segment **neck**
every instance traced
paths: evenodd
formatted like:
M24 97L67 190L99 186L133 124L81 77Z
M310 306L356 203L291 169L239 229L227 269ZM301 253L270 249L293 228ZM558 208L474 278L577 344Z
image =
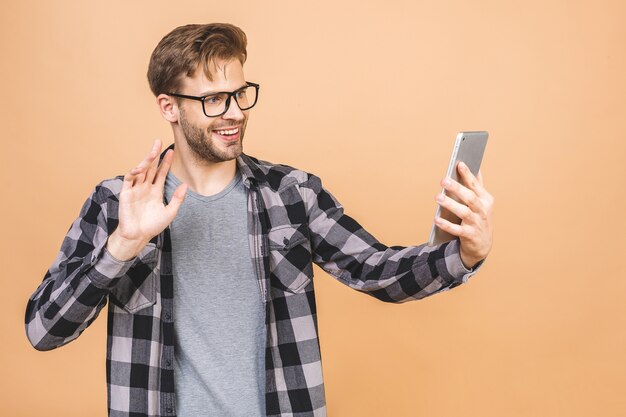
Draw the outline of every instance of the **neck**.
M174 156L170 170L174 175L184 183L188 184L189 188L200 195L209 196L216 194L223 190L234 178L236 174L237 164L235 159L221 162L215 162L199 160L194 156L184 140L175 140Z

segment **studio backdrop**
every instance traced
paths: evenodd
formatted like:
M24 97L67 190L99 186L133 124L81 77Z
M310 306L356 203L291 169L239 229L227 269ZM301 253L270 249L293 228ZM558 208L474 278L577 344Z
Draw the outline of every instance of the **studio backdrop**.
M490 135L482 166L486 189L495 196L493 249L479 273L463 286L422 300L398 304L385 303L345 286L316 266L314 278L328 415L332 417L426 416L431 417L626 416L626 281L625 277L626 147L626 4L622 1L398 1L239 2L169 1L3 1L0 18L2 162L2 212L0 318L3 339L0 349L0 414L4 416L106 417L105 355L107 314L103 313L78 339L54 351L38 352L27 342L24 326L25 305L57 254L66 231L94 186L101 180L124 174L145 156L156 137L172 144L171 127L160 115L145 78L150 53L163 36L177 26L189 23L230 22L242 28L248 36L248 59L244 67L246 79L261 84L259 103L251 110L243 151L260 159L289 165L317 174L350 215L386 245L417 245L427 242L440 186L458 130L488 130Z

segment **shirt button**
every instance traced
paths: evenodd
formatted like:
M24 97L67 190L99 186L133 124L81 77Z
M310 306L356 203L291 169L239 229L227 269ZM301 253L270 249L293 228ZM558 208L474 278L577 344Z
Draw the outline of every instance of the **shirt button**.
M167 413L171 413L172 411L172 407L168 406L167 408L166 406L166 411Z

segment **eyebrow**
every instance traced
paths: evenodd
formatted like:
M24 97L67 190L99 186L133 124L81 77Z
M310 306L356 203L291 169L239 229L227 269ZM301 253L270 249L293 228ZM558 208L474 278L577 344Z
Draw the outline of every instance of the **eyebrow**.
M207 91L200 93L200 97L214 94L222 92L225 92L223 91L207 90ZM239 87L232 91L236 91L249 85L245 84Z

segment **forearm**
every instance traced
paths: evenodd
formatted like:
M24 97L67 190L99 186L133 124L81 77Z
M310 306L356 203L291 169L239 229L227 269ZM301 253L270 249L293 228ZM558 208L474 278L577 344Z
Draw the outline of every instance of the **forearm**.
M85 275L75 274L66 281L58 284L51 280L44 282L38 295L30 298L27 303L25 320L27 337L31 344L38 350L50 350L65 344L74 339L96 318L100 310L106 303L107 291L95 287Z
M132 261L122 261L114 258L106 248L108 239L106 198L98 195L98 185L83 205L79 215L70 226L55 259L38 287L28 300L25 313L25 324L27 337L34 347L41 350L48 350L64 344L76 338L97 316L99 311L106 303L106 297L131 266Z
M348 286L387 302L401 302L423 298L454 287L465 282L479 269L480 265L470 271L463 265L460 255L458 240L430 247L425 244L417 246L386 246L368 232L353 218L344 212L343 207L335 197L322 187L320 178L310 174L309 180L301 185L307 206L309 217L309 227L313 261L330 274Z
M332 275L352 288L366 293L382 301L397 303L421 299L455 287L465 282L479 270L482 263L472 270L466 269L462 263L459 254L458 240L431 247L424 244L417 246L394 246L379 250L363 250L348 256L344 253L333 260L332 257L325 261L318 257L313 258L315 262Z

